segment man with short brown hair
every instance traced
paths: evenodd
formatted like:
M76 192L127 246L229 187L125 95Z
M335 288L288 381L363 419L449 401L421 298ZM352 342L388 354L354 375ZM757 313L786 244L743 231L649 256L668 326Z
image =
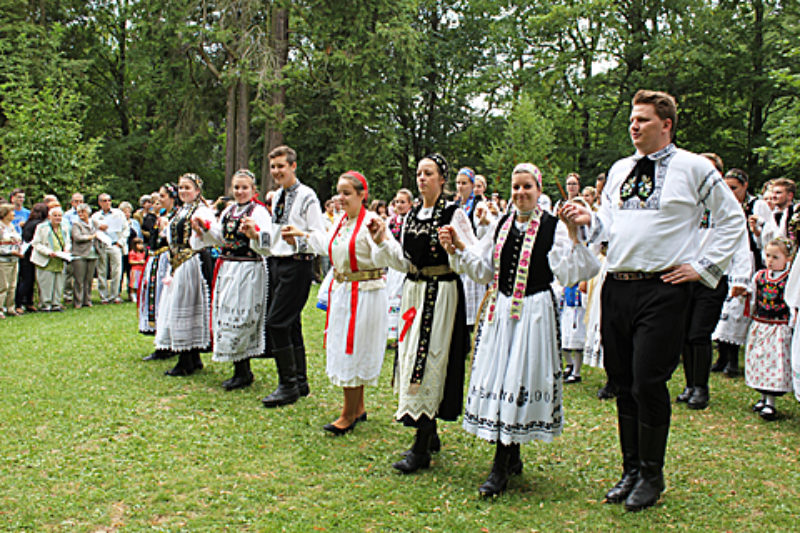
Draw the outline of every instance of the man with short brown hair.
M601 332L604 348L604 362L609 379L618 387L617 404L620 442L623 456L623 477L605 496L608 503L625 503L626 510L637 511L656 504L664 488L663 467L671 414L670 398L667 383L678 364L683 343L685 320L693 283L701 282L711 288L716 287L745 231L744 215L732 193L708 159L676 147L672 142L676 117L674 97L662 92L639 91L633 99L629 131L636 153L618 161L610 169L600 208L594 215L585 207L573 204L565 206L564 215L578 224L592 223L592 242L608 241L608 272L601 294ZM700 246L700 224L705 208L709 209L715 223L715 238L704 248Z

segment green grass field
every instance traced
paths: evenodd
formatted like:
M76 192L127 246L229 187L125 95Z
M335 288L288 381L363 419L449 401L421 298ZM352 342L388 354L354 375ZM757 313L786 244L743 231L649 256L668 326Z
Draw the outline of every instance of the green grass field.
M605 378L600 370L586 368L583 383L566 388L564 435L551 444L523 445L524 474L511 480L508 493L491 502L478 499L477 488L490 470L493 447L466 434L457 422L440 424L443 447L428 471L408 476L398 475L390 465L411 442L413 432L392 421L395 400L390 389L391 355L387 354L379 387L367 390L368 421L340 439L327 435L320 426L337 418L342 392L327 381L321 340L325 314L313 308L313 296L304 314L312 394L291 406L267 411L258 401L277 385L273 361L254 361L255 384L244 391L224 392L219 384L231 374L231 365L211 363L210 354L204 354L205 370L185 379L162 375L175 361L141 362L152 349L152 338L136 334L134 305L103 306L55 314L33 314L0 322L0 428L0 530L7 531L548 531L784 531L800 529L800 406L791 394L777 400L782 419L768 424L748 410L757 397L742 381L712 375L712 407L699 413L676 407L667 455L667 488L657 508L629 515L622 507L602 504L603 493L620 475L614 404L594 399ZM683 389L680 370L670 384L673 395Z

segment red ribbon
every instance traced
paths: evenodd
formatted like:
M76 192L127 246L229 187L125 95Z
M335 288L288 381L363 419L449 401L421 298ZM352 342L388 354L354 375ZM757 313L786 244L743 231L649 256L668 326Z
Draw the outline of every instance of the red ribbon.
M352 355L354 348L354 338L358 301L358 289L359 283L356 281L351 282L351 311L347 337L346 354ZM355 248L357 236L366 214L366 209L362 206L357 219L355 227L350 239L348 247L350 267L352 272L357 272L358 268ZM349 218L345 214L340 220L338 225L329 243L328 249L331 262L333 264L332 249L334 240L345 221ZM331 296L332 280L328 290L328 304L326 314L325 335L324 344L326 346L329 317L331 305Z
M416 316L417 312L416 307L410 307L402 316L402 318L405 322L403 328L399 337L399 341L402 342L404 339L407 332L410 328Z

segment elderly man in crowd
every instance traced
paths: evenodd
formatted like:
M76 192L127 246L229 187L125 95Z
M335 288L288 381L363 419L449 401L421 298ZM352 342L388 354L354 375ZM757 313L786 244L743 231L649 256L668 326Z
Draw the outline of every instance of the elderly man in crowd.
M122 273L122 252L127 238L126 229L126 218L122 211L112 207L110 195L103 193L98 198L100 209L90 217L98 230L98 259L97 266L98 288L102 304L112 303L121 303L120 293Z

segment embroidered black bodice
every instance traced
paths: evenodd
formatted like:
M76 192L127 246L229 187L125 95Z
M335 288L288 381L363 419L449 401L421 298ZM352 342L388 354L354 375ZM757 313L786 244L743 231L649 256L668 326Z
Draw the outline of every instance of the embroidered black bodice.
M789 319L790 313L789 308L784 299L785 290L788 279L789 271L788 269L774 278L769 277L766 270L759 271L755 277L755 284L756 288L754 309L752 315L754 320L762 322L781 324L787 324Z
M525 296L528 296L549 289L554 277L548 262L548 254L553 246L558 219L546 212L543 211L532 252L532 259L526 286ZM512 223L500 257L500 272L498 280L498 288L500 292L508 297L512 296L517 266L525 234ZM509 213L501 218L497 225L494 237L495 244L500 229L510 215Z
M189 241L192 231L191 220L200 203L196 202L180 208L170 221L170 229L172 240L172 246L179 248L190 248Z
M257 257L249 245L250 241L249 237L240 231L241 221L246 217L250 217L256 206L256 202L251 202L237 215L237 205L226 212L221 221L222 229L222 234L225 244L222 248L222 254L227 256L242 257Z
M415 207L406 218L402 244L405 257L418 269L431 266L445 265L449 264L448 255L441 245L438 238L438 229L443 226L449 224L458 206L454 204L446 205L441 195L435 205L431 219L419 220L417 216L421 207Z

